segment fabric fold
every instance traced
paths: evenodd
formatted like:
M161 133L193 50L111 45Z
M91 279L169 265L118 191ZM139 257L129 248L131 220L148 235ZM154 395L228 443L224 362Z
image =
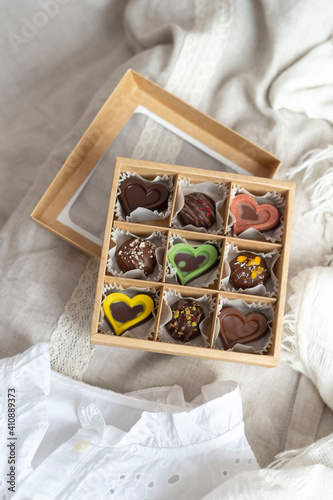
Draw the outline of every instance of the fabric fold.
M333 38L319 45L318 45L280 75L272 84L269 93L269 101L273 109L287 109L292 111L305 113L308 117L318 119L325 119L333 123L333 102L332 98L333 88Z
M2 389L0 396L0 404L2 419L0 431L1 454L0 467L0 475L4 490L7 485L7 473L12 470L16 485L20 484L31 471L31 463L38 447L43 438L48 426L48 420L46 408L46 398L50 391L50 363L48 346L45 342L32 347L22 354L0 360L0 377ZM10 469L11 465L15 469Z
M333 410L333 343L331 315L331 304L333 293L333 267L314 267L300 271L290 283L290 287L293 293L288 302L290 312L284 317L284 330L282 344L282 361L311 379L317 388L324 402Z

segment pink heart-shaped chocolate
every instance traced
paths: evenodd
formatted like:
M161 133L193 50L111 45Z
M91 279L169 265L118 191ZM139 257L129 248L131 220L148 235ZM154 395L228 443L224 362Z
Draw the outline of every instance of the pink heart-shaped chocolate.
M231 204L230 210L236 219L233 225L233 231L236 235L241 233L247 229L253 228L263 232L272 229L278 225L280 220L280 214L275 206L267 204L259 205L254 198L246 194L240 194L234 198Z
M262 313L254 312L245 315L237 309L230 307L222 309L221 313L219 314L220 328L220 334L224 348L227 349L231 349L236 343L247 344L256 340L264 336L268 331L267 318Z

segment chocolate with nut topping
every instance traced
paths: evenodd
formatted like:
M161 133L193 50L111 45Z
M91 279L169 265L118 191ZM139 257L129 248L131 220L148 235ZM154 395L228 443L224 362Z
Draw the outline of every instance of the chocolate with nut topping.
M168 332L175 340L179 340L184 343L188 342L200 335L199 325L204 318L204 313L203 309L196 301L188 299L182 299L171 305L172 319L165 325Z
M231 285L236 289L240 288L245 289L252 288L260 284L264 285L270 276L265 259L255 254L248 252L243 252L230 262L231 274L229 280Z
M115 259L121 271L125 272L136 269L143 271L145 275L149 274L153 272L156 264L156 260L155 253L156 247L154 244L147 240L136 237L132 237L123 243L115 253Z

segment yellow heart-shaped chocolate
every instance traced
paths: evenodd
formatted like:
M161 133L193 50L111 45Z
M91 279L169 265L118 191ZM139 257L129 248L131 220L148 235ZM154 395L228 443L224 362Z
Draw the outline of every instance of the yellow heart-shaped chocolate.
M152 313L154 306L154 301L150 295L143 293L137 293L131 298L124 293L120 292L116 292L108 295L103 302L102 305L106 320L116 335L118 336L130 329L148 320Z

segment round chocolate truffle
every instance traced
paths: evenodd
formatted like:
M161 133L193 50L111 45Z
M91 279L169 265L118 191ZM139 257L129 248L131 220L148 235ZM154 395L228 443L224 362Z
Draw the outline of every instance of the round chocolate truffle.
M236 289L243 289L252 288L260 284L264 285L270 276L265 259L255 254L248 252L243 252L230 262L231 274L229 280L232 286Z
M121 271L125 272L136 269L143 271L145 275L149 274L153 272L156 264L155 252L156 246L147 240L136 237L132 237L123 243L115 253L115 259Z
M202 227L206 229L210 228L216 222L216 208L214 200L206 194L199 192L194 192L184 196L184 205L177 215L179 221L183 226L190 225L197 227Z
M169 334L176 340L178 340L184 343L188 342L200 335L199 325L204 318L204 312L202 307L198 303L193 300L187 299L182 299L171 305L172 319L166 324L166 328Z

